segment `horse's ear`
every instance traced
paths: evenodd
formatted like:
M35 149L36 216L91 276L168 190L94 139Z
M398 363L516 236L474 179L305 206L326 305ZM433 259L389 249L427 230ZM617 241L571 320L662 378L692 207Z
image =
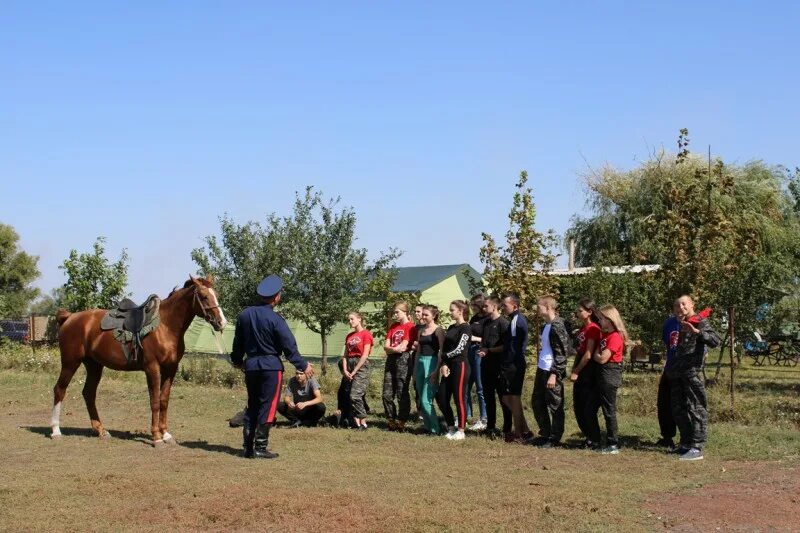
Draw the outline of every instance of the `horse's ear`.
M197 285L199 280L197 277L190 273L189 277L191 282Z

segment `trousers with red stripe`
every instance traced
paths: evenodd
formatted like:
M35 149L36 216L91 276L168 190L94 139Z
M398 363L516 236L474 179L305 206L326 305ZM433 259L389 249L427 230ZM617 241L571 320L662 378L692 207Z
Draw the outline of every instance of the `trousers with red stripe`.
M456 426L460 429L464 430L466 423L466 415L465 392L470 374L470 367L465 357L459 357L444 363L450 368L450 373L448 377L442 379L440 383L437 395L437 402L448 427ZM454 415L451 404L451 399L455 399L457 424Z
M254 370L245 372L245 380L248 396L248 404L243 422L246 428L250 428L253 433L258 425L270 424L274 423L280 398L283 371Z

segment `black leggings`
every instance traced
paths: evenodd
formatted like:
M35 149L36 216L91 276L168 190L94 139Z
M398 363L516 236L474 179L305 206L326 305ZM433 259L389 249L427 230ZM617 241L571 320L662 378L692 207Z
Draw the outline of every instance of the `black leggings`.
M450 373L448 377L441 380L437 396L437 402L448 427L456 426L450 401L451 397L455 396L458 421L457 428L464 430L466 423L466 414L465 393L466 385L469 379L470 371L470 367L465 358L461 357L457 359L449 361L447 365L450 369Z

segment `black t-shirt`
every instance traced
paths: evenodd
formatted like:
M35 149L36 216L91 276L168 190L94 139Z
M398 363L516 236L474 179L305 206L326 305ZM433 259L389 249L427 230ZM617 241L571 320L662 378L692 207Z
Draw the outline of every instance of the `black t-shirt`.
M472 336L479 337L483 338L483 334L485 325L491 318L487 315L475 315L470 319L469 323L471 331Z
M422 332L424 328L420 328L418 331L418 341L420 349L419 355L424 356L438 356L440 348L439 338L437 336L437 332L441 331L441 327L437 327L431 335L424 335Z
M501 316L494 320L489 317L483 327L483 333L481 347L486 349L500 347L504 345L506 335L509 328L509 322L505 317ZM496 360L502 359L502 349L495 353L488 352L485 358Z

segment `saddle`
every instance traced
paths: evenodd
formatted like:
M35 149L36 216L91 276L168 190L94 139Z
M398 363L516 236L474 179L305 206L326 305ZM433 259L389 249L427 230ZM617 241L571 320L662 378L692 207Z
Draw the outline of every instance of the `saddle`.
M126 298L121 301L115 309L109 309L103 317L100 324L101 330L112 331L117 341L121 343L128 363L134 363L138 361L143 338L158 327L160 320L159 310L160 304L160 298L152 293L143 304L139 305Z

